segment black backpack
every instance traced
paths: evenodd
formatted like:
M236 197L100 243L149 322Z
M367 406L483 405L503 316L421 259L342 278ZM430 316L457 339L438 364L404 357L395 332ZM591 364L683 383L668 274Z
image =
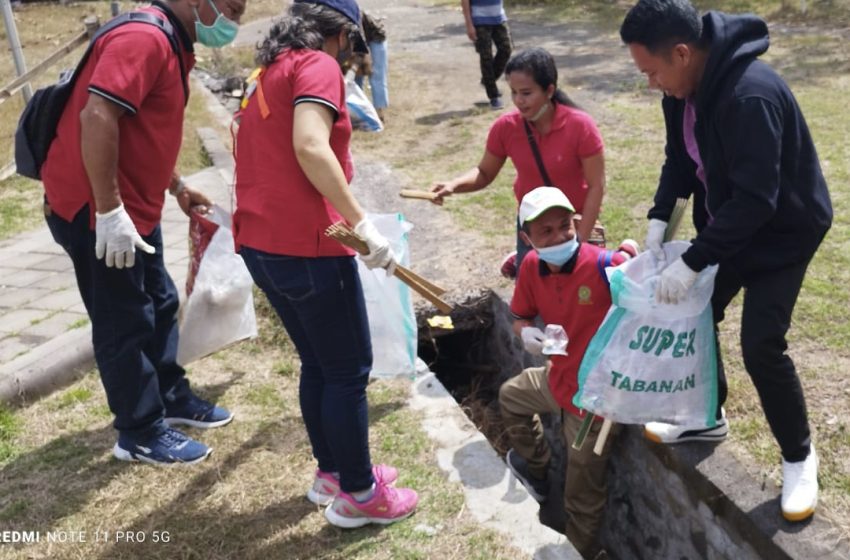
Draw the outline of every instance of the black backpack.
M41 179L41 169L57 131L57 126L73 90L76 80L86 63L95 43L100 37L119 26L133 22L150 24L159 28L166 36L175 54L180 57L180 47L170 22L147 12L126 12L115 17L97 29L90 42L85 53L73 72L66 71L61 74L58 82L36 91L22 112L15 134L15 162L18 174L34 179ZM188 86L181 58L180 66L185 98L188 102Z

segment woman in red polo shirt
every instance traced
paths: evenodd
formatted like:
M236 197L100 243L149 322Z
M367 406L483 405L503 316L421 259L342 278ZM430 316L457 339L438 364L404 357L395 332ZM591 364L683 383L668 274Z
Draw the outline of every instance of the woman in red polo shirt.
M354 0L295 0L285 18L271 28L256 57L262 68L255 89L241 114L236 146L236 186L237 208L234 214L235 241L256 284L264 291L296 347L302 362L299 395L302 414L318 468L307 498L319 505L331 504L324 513L332 524L350 529L374 522L385 524L407 517L419 501L415 491L391 486L398 476L395 468L370 463L366 390L372 363L372 351L364 299L353 252L322 234L330 224L345 219L369 244L370 254L360 257L368 267L390 269L397 264L388 243L370 223L348 187L354 171L349 146L352 129L345 103L345 86L339 63L348 59L356 47L366 48L359 30L360 10Z
M604 159L602 138L592 117L579 109L557 85L557 70L552 55L542 48L531 48L518 53L509 60L505 73L516 109L501 115L491 127L483 156L478 166L451 180L434 184L431 190L437 194L435 204L442 204L444 198L456 193L471 192L485 188L496 178L508 157L517 171L513 190L518 203L526 193L542 185L556 186L566 194L582 217L576 228L579 239L590 240L593 227L600 213L605 187ZM523 257L531 248L517 235L517 255L513 263L507 258L502 273L514 278ZM531 139L537 147L545 174L535 156Z

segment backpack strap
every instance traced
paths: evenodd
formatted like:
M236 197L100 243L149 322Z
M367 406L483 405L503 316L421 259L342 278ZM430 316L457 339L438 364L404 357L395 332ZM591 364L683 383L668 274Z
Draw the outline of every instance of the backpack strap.
M86 51L74 71L74 80L86 63L97 40L114 29L128 23L143 23L155 26L163 32L168 40L172 50L178 57L182 83L184 92L184 104L188 103L189 94L188 85L188 79L183 62L182 52L172 25L167 19L163 19L146 12L125 12L113 18L97 29L91 39Z
M597 268L600 275L603 280L606 284L610 286L609 280L604 269L612 265L614 250L606 250L599 253L597 260Z

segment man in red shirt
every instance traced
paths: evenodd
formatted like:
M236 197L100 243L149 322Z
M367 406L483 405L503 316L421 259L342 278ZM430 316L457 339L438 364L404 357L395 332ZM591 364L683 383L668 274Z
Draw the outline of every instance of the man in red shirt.
M507 466L535 499L544 501L548 492L547 472L551 454L538 413L561 413L564 436L568 445L574 440L586 412L573 406L572 400L577 388L577 373L585 351L611 305L610 291L603 268L621 264L638 251L634 241L624 241L617 253L578 241L573 223L574 206L562 191L553 187L539 187L525 194L520 205L519 220L524 240L534 248L522 261L510 307L515 320L513 326L528 353L549 355L550 360L545 367L527 369L501 386L499 396L502 417L512 446L506 457ZM613 437L609 438L600 456L592 451L602 423L596 421L581 451L568 448L566 480L564 487L564 507L569 516L566 528L567 536L584 558L596 558L601 549L595 538L603 516L607 496L606 466ZM561 326L569 338L565 353L550 353L548 349L550 341L534 323L538 315L545 325Z
M160 221L166 188L176 197L184 213L192 206L211 204L202 194L186 186L174 170L181 143L184 108L188 100L187 76L194 63L193 42L219 48L234 39L246 0L155 0L151 6L139 10L160 18L172 34L148 23L131 22L113 29L97 41L68 101L42 171L45 193L45 216L53 237L71 257L84 304L91 320L95 356L119 438L112 451L118 459L158 464L193 463L205 459L212 449L168 426L178 424L209 428L227 424L233 414L197 397L189 387L183 368L176 363L178 293L164 266ZM177 46L173 47L169 35L175 36Z

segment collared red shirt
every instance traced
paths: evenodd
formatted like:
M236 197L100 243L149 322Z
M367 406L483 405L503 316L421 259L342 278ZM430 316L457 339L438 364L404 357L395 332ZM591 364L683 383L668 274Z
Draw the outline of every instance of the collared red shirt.
M550 131L542 136L532 127L532 131L542 157L547 173L557 188L561 189L571 201L578 213L582 212L588 189L581 160L601 153L604 147L601 135L592 117L578 109L555 103L555 113ZM498 157L511 159L516 170L516 178L514 182L514 191L518 202L527 192L545 184L530 146L521 114L515 109L502 114L492 125L487 139L486 150Z
M182 140L185 99L184 86L180 69L181 57L186 75L194 65L194 54L182 28L174 28L183 50L179 58L174 52L166 36L160 29L146 23L128 23L114 29L99 39L80 74L57 127L57 135L52 143L42 170L43 183L52 211L69 222L85 204L91 206L91 227L95 220L93 192L82 160L80 114L91 95L98 95L125 108L125 113L119 120L118 187L124 206L140 234L147 235L159 224L166 191L174 171ZM139 9L165 19L165 14L156 7Z
M329 225L342 220L341 216L308 179L298 162L292 140L295 105L306 102L318 103L332 109L335 117L329 141L348 182L353 178L354 168L349 146L352 128L345 102L345 84L339 65L335 59L322 51L309 49L287 50L280 53L259 78L269 112L265 119L257 98L260 85L242 112L236 143L236 192L237 206L234 216L234 235L237 246L243 245L265 252L282 255L306 257L339 256L354 255L353 251L323 234Z
M567 356L556 355L550 356L552 364L549 374L549 388L558 405L569 413L579 416L584 414L571 403L578 387L578 370L586 349L602 322L611 305L610 290L601 265L610 257L610 266L617 266L626 260L623 255L581 242L575 255L561 267L559 271L553 273L533 249L522 261L510 307L511 312L516 319L534 320L539 315L544 324L557 324L563 327L568 337Z

